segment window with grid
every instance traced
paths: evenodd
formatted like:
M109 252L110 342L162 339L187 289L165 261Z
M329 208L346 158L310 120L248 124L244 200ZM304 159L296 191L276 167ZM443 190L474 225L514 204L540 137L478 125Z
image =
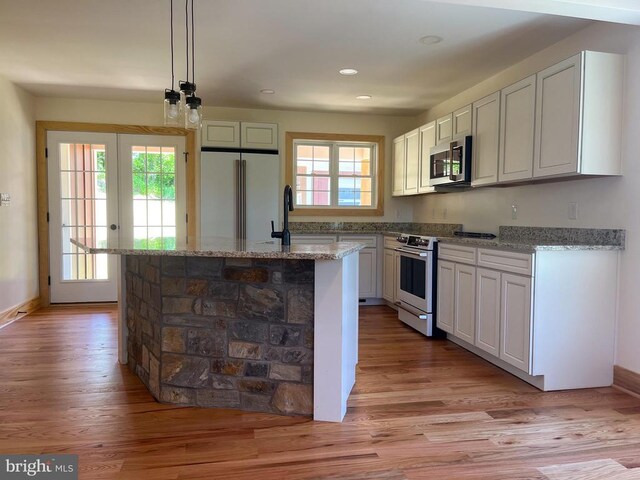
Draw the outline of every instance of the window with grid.
M132 146L133 219L134 244L136 248L175 248L176 240L176 216L175 175L176 161L175 148L171 147L143 146Z
M292 140L289 150L292 154L290 176L287 180L293 185L295 197L295 208L309 211L318 210L329 214L345 210L368 210L377 212L381 205L378 193L378 179L379 143L375 141L354 141L341 134L339 139L296 138ZM309 137L318 136L309 133Z

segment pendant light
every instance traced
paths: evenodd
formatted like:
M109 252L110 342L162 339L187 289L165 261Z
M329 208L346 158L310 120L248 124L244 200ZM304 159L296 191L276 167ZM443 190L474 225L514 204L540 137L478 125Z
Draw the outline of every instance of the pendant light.
M194 0L185 0L186 54L187 76L187 80L180 83L180 90L181 100L184 110L184 128L197 130L201 127L202 120L201 99L195 95L196 88L195 79L195 42L194 9ZM191 10L190 14L191 26L191 82L189 78L189 5L190 1Z
M182 115L182 106L180 95L180 93L174 90L175 81L174 66L174 45L173 22L173 0L170 0L170 33L171 37L170 41L171 47L171 89L165 89L164 104L164 125L177 126L181 125Z

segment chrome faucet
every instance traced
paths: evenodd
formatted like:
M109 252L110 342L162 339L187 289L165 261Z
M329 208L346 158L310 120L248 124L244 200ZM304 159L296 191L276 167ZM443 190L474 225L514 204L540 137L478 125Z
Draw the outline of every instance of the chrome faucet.
M294 210L293 201L293 196L292 187L289 185L285 185L284 189L283 210L283 231L274 231L274 221L271 221L271 238L282 238L281 245L284 246L289 246L291 243L290 233L289 229L288 212Z

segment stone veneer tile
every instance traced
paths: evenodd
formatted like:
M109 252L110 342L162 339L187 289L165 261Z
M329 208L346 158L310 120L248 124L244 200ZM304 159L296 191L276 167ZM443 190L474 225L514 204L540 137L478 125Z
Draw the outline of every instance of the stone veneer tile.
M263 268L247 268L229 267L225 267L223 271L223 278L227 281L235 281L255 283L267 283L269 280L269 273L267 269Z
M162 298L162 314L187 314L193 312L194 299L190 297L166 297L166 296Z
M234 321L230 321L228 327L228 333L230 338L251 342L263 343L267 342L269 325L265 322L249 320L236 320Z
M197 404L201 406L232 408L240 406L240 392L232 390L202 389L197 391Z
M240 296L238 304L238 316L250 319L263 319L273 321L281 321L284 317L284 303L282 293L278 290L267 288L260 288L245 284L240 286Z
M272 345L287 346L296 346L300 344L301 334L301 327L294 327L286 325L274 325L272 324L269 329L269 341Z
M299 414L310 415L313 411L313 391L311 385L301 385L297 384L281 383L278 386L272 400L272 405L280 412L288 414Z
M235 358L252 359L256 360L261 358L261 346L258 344L236 341L230 341L228 349L229 351L229 356Z
M303 288L291 288L288 293L287 304L288 322L298 324L307 324L313 322L314 314L314 292L311 290Z
M183 404L187 405L194 404L196 400L196 390L187 388L176 387L166 386L162 386L160 394L160 401L173 404Z
M161 382L173 385L191 387L203 387L207 385L209 376L210 364L208 360L204 358L182 355L163 353L162 359Z
M191 328L187 330L186 353L202 356L222 357L225 353L226 347L225 339L220 335L215 334L211 331L206 329L195 329Z
M300 366L292 365L285 365L277 363L272 364L270 369L269 378L277 380L281 380L292 381L298 382L302 380L302 370Z
M161 347L163 352L178 353L183 353L186 351L185 342L185 329L177 327L164 327L162 330L162 342Z
M230 300L237 301L239 294L239 288L238 284L234 283L227 282L221 281L210 281L208 289L208 297L209 297L215 300Z
M222 358L218 359L213 359L211 365L211 372L215 374L221 374L235 376L242 376L244 373L244 361L240 360L225 359Z

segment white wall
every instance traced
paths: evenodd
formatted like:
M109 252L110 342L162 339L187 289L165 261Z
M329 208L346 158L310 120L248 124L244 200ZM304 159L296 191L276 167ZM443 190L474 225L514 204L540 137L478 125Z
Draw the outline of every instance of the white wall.
M284 135L286 131L382 135L386 135L385 172L391 172L391 148L393 138L407 131L415 121L415 117L397 117L377 115L324 113L294 111L205 107L203 109L205 120L248 121L278 123L280 134L280 157L284 163ZM43 120L149 125L162 125L162 92L159 92L158 104L117 102L75 99L48 98L42 97L36 99L36 119ZM407 198L391 198L391 175L387 173L385 177L385 189L384 216L368 217L333 217L329 219L321 217L295 217L295 221L409 221L413 218L412 200ZM282 184L284 186L284 166L281 170Z
M627 248L621 255L618 328L616 364L640 373L640 298L637 294L637 287L640 283L640 217L637 213L640 197L640 91L640 28L601 23L589 27L476 86L435 107L418 118L419 125L493 92L584 49L627 54L625 117L623 136L623 177L581 180L501 188L486 188L465 192L425 196L416 199L414 210L414 221L441 221L446 216L447 221L464 223L465 229L496 232L499 225L562 226L570 227L623 228L627 230ZM568 220L568 202L578 202L578 220ZM518 204L518 219L511 220L511 204ZM615 306L611 305L611 314L615 315Z
M0 76L0 90L3 95L3 105L0 111L0 192L11 194L11 203L9 207L0 207L0 314L38 296L38 250L36 190L35 131L34 101L31 95Z

